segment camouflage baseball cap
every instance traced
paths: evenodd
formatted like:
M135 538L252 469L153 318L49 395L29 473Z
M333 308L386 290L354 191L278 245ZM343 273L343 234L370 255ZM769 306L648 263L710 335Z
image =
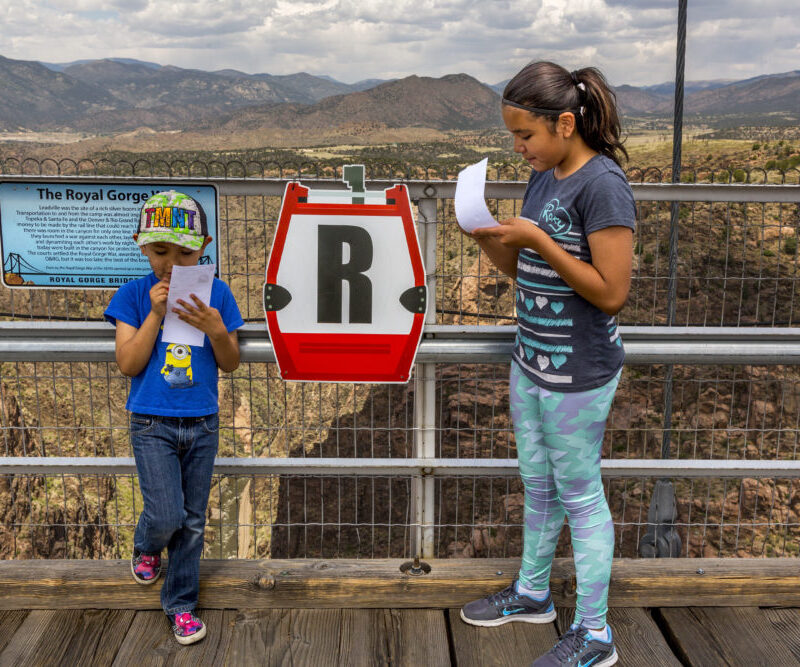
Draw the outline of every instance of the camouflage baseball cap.
M208 235L206 215L199 203L187 195L173 190L157 193L148 198L141 208L137 241L138 246L156 242L172 243L194 250L201 249L204 239Z

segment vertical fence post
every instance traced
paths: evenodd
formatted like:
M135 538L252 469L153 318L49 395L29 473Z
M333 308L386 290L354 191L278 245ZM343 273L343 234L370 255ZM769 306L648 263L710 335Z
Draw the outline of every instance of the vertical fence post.
M414 381L415 399L414 422L414 454L416 458L427 459L436 457L436 402L435 363L417 363L415 370ZM413 554L425 558L434 557L435 493L435 479L430 475L421 475L412 479L412 505L414 517ZM433 197L420 198L418 203L419 219L418 224L421 249L426 273L427 301L426 323L436 324L436 256L437 234L437 199Z
M677 513L674 488L671 479L663 478L655 482L648 515L648 529L639 544L639 554L644 557L678 557L681 551L681 539L674 526ZM678 0L678 18L673 126L672 183L680 183L682 153L682 129L684 93L687 0ZM671 207L669 243L669 269L667 304L667 326L673 326L676 314L678 255L678 241L680 202L673 201ZM672 428L674 366L670 363L666 368L664 392L664 420L662 436L661 459L670 459Z

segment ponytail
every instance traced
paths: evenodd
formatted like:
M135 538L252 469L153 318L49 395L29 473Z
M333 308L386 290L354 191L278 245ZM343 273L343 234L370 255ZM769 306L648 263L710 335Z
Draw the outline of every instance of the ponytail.
M616 106L616 97L601 72L597 68L589 67L570 72L555 63L540 60L528 65L509 81L503 93L503 103L524 109L535 115L548 118L553 128L558 115L565 112L571 112L575 114L577 131L590 148L620 164L622 155L627 160L628 154L620 139L621 125Z

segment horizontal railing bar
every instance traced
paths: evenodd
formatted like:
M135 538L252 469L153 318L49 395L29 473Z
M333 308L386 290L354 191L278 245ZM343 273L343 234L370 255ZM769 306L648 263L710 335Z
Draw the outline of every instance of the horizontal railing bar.
M217 457L214 473L225 475L301 475L395 477L402 476L461 477L465 476L516 477L519 473L516 459L392 458L335 458ZM696 478L800 478L800 460L780 461L756 460L706 460L604 459L601 463L601 471L604 478L640 478L663 477ZM0 457L0 474L136 474L135 459L128 457Z
M626 349L626 364L720 364L791 365L800 364L800 328L700 327L621 327L620 332ZM113 362L115 358L114 327L104 322L25 322L0 322L0 361L90 361ZM515 326L453 326L427 325L425 329L416 360L425 363L504 363L509 361L515 334ZM275 356L264 325L249 323L239 330L242 362L275 362Z
M10 175L0 174L0 181L36 182L41 181L52 181L89 184L100 183L132 184L162 183L166 181L175 185L215 184L223 196L282 196L287 183L298 180L304 185L314 189L343 190L347 187L341 180L310 177L260 178L185 177L85 176L25 175ZM636 200L645 201L727 202L750 203L800 203L800 185L752 184L660 183L640 183L632 182L631 186ZM406 183L412 200L423 198L452 199L455 194L456 181L435 179L427 180L394 178L390 179L367 179L367 189L378 191L389 188L398 183ZM491 181L486 183L485 194L486 199L522 199L527 183L523 181Z

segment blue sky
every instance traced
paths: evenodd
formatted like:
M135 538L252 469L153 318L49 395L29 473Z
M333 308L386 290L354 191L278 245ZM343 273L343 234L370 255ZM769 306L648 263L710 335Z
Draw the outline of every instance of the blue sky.
M491 84L507 79L532 59L550 59L572 68L588 65L600 66L613 84L648 85L674 78L677 0L125 0L0 0L0 54L9 58L58 62L108 57L123 57L204 70L231 68L251 73L287 74L300 71L329 75L348 83L367 78L393 78L415 74L431 76L465 72ZM800 11L795 0L690 0L686 74L689 79L739 79L800 68Z

